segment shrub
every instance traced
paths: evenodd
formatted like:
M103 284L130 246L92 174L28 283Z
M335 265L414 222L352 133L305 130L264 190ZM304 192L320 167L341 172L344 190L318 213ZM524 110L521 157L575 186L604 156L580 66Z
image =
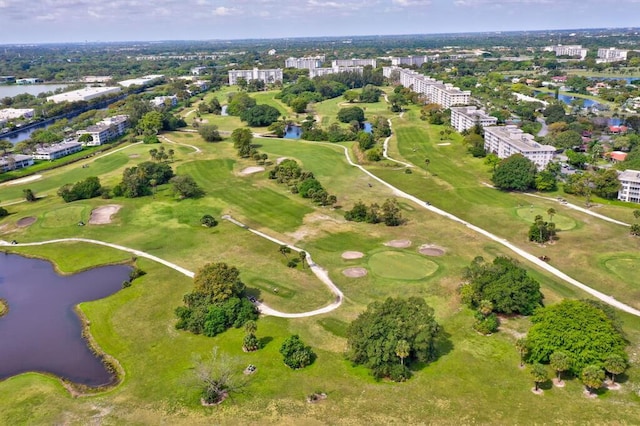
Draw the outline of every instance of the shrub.
M293 335L285 339L280 349L280 352L283 356L286 365L293 369L303 368L313 363L316 356L310 346L305 346L303 342L300 339L298 335Z

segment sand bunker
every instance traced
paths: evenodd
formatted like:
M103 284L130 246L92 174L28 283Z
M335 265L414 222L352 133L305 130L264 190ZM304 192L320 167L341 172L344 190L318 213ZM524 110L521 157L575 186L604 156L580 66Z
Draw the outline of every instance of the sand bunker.
M446 142L448 143L442 143L436 144L439 146L447 146L452 144L450 143Z
M130 153L129 158L139 158L140 156L140 154L131 154Z
M351 278L356 278L366 276L368 272L365 268L359 267L354 267L352 268L348 268L342 271L343 275L344 275Z
M93 224L98 225L103 224L107 224L111 223L111 217L115 214L121 209L122 205L106 205L97 208L92 211L89 221L89 224Z
M407 239L402 239L404 240L395 240L389 241L384 244L386 246L398 248L405 248L410 247L412 243L411 241Z
M428 244L424 244L418 249L419 253L428 256L441 256L445 254L445 249L441 247L434 245Z
M37 219L34 217L26 217L19 219L16 224L19 227L26 227L34 223Z
M264 171L265 169L264 167L258 166L251 166L253 167L248 167L244 169L240 172L240 175L248 175Z
M9 182L8 185L16 185L29 182L40 179L43 176L39 174L31 176L15 180Z
M346 251L342 253L342 258L346 260L357 259L364 257L364 255L362 252L354 251Z
M281 157L277 159L276 162L277 165L281 164L283 161L288 159L288 157Z

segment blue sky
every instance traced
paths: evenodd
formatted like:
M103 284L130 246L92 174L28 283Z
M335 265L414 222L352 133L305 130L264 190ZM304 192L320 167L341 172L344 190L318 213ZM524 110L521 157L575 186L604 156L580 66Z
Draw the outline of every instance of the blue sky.
M640 0L366 0L12 0L0 0L0 44L11 43L147 40L191 40L322 36L407 34L607 27L640 26Z

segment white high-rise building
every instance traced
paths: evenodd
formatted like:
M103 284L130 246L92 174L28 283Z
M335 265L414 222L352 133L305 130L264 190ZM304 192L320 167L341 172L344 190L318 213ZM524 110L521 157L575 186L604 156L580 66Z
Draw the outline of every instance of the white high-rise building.
M434 55L426 56L428 55L418 56L396 57L391 57L391 64L394 66L404 65L415 66L420 66L425 63L430 62L434 62L439 59L439 55L438 54Z
M556 148L549 145L543 145L536 142L533 135L524 132L515 125L509 125L505 126L489 126L484 128L485 137L484 148L487 153L495 153L499 158L503 159L515 154L520 154L535 163L538 169L544 169L553 158Z
M580 60L584 60L588 53L588 49L584 48L580 45L559 45L552 46L548 46L543 49L545 51L554 51L556 56L579 56Z
M307 57L299 58L291 57L285 60L285 68L310 69L319 68L325 60L325 56L323 55L312 57Z
M344 72L356 72L362 74L365 67L359 66L337 66L339 67L323 68L315 68L309 70L310 78L312 78L326 75L339 73Z
M622 186L618 193L618 200L629 202L640 203L640 171L634 170L626 170L618 175L618 179Z
M376 59L348 59L346 60L332 60L332 68L341 67L347 67L362 66L362 67L370 65L375 69L377 64Z
M461 107L451 107L451 126L455 128L459 133L478 125L482 127L491 126L495 126L497 123L497 118L489 115L483 109L478 109L474 106L465 106Z
M236 85L239 78L243 78L247 81L256 80L261 80L268 84L283 80L283 73L281 68L273 69L261 69L255 68L251 70L232 70L228 71L229 85Z
M597 57L596 62L599 63L604 63L622 61L628 60L627 59L628 50L619 49L611 47L613 48L602 48L598 49Z
M436 80L412 70L393 66L391 67L383 67L383 75L388 78L394 78L397 76L399 83L405 87L411 88L415 92L424 95L425 99L431 103L436 103L447 109L453 106L470 104L471 91L463 91L451 84Z

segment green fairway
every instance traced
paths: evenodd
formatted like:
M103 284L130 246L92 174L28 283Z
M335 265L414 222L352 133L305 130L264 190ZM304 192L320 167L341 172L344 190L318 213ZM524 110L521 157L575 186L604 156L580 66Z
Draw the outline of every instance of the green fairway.
M530 224L534 222L535 217L539 215L543 217L543 220L547 221L551 221L556 224L556 229L565 231L570 230L576 227L576 221L566 216L554 214L551 220L546 210L536 207L524 207L516 210L517 215L524 220Z
M368 265L373 273L383 278L403 280L419 280L427 277L433 274L437 271L438 267L436 263L416 254L396 251L385 251L376 253L369 258Z
M43 216L43 220L38 224L44 228L58 228L72 226L76 226L81 221L86 222L88 220L91 209L88 205L76 204L71 205L48 211Z

